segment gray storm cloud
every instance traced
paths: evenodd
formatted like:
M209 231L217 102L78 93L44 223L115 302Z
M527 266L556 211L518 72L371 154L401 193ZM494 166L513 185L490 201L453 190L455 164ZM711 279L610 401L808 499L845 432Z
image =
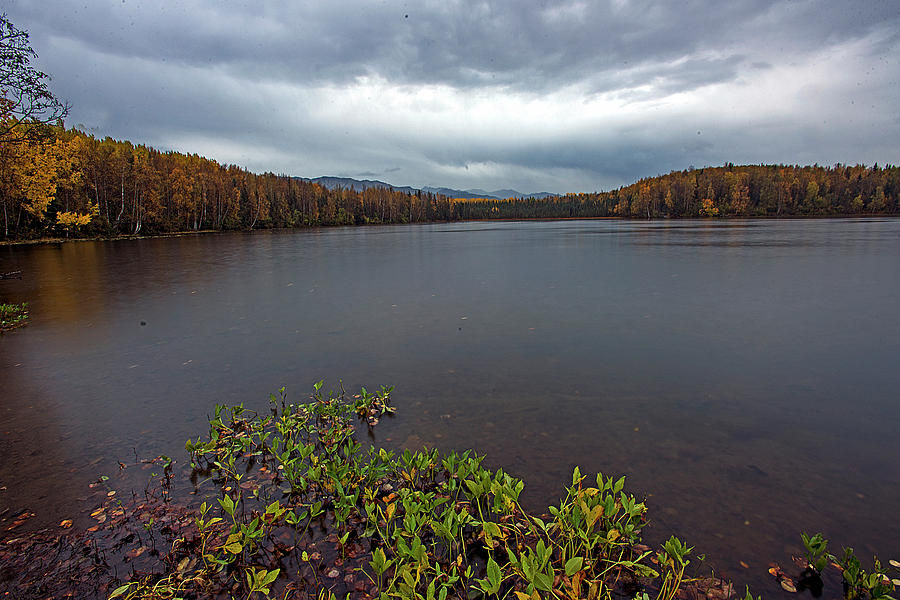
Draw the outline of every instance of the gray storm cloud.
M43 69L53 76L53 91L74 103L70 123L82 123L96 133L201 154L252 168L300 175L381 174L394 184L566 191L605 189L669 170L727 162L896 162L900 145L898 65L900 22L895 2L547 2L267 3L110 1L85 3L51 1L7 3L10 20L30 32Z

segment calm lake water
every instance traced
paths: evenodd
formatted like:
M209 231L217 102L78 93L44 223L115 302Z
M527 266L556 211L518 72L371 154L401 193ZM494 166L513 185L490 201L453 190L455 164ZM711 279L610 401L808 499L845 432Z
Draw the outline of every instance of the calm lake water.
M801 551L799 531L817 531L870 557L900 558L900 228L900 219L772 221L588 221L472 223L222 234L174 238L0 248L0 272L22 269L24 279L0 281L0 300L30 302L31 324L0 339L0 511L31 509L38 525L74 517L86 524L87 482L117 469L115 461L166 454L183 460L185 439L203 433L214 403L238 403L264 409L268 393L283 385L294 400L304 400L316 380L327 378L326 388L394 385L398 414L377 427L377 442L393 447L478 448L489 462L527 480L525 505L539 510L558 498L576 463L585 471L628 475L628 488L650 504L651 541L677 533L708 555L708 563L738 582L767 586L766 564Z

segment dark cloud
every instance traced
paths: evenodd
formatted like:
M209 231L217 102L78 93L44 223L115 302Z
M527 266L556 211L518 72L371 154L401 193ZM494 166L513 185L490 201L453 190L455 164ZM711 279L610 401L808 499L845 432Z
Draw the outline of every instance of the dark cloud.
M397 83L437 83L458 87L503 86L540 91L585 80L601 91L621 86L620 73L650 71L655 77L674 78L680 87L733 78L746 46L776 42L780 53L801 51L820 44L834 44L857 37L898 18L893 2L831 3L826 11L820 3L762 0L739 2L523 2L516 0L484 2L424 2L405 9L390 3L355 2L337 3L226 3L93 2L89 4L61 1L14 5L40 37L51 35L74 39L99 53L142 60L165 61L201 68L217 67L243 78L342 83L360 76L379 76Z
M96 127L98 133L189 151L209 153L223 162L240 161L250 167L310 175L344 172L396 178L398 184L496 188L520 186L521 180L556 189L606 188L674 168L726 162L825 162L829 160L897 162L899 131L897 122L900 21L895 2L745 0L740 2L536 1L378 3L370 2L121 2L20 1L8 2L9 18L30 32L42 66L54 76L54 90L74 103L72 121Z

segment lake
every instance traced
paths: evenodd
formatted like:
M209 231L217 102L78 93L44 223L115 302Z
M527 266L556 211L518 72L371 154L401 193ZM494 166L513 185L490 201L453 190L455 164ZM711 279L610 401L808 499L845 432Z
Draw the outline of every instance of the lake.
M900 219L799 220L486 222L197 235L171 238L0 248L0 272L22 269L24 279L0 281L0 300L30 303L30 325L0 338L0 510L32 509L34 526L70 518L87 525L87 482L117 469L116 462L165 454L183 460L185 439L204 433L214 403L239 403L263 410L269 393L286 385L290 399L302 401L323 377L327 388L393 385L397 415L376 427L376 441L389 447L477 448L488 462L526 479L525 506L537 510L558 499L576 464L584 471L628 475L627 489L648 500L652 522L647 537L657 542L674 532L689 541L719 573L767 591L767 564L801 552L800 531L823 531L834 546L850 545L865 557L900 558L900 435Z

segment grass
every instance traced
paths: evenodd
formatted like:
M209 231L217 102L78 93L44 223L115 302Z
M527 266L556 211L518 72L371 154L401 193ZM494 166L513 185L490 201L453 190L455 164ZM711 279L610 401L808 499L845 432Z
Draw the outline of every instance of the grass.
M17 304L10 304L0 303L0 332L14 329L23 325L27 322L29 316L27 303Z

